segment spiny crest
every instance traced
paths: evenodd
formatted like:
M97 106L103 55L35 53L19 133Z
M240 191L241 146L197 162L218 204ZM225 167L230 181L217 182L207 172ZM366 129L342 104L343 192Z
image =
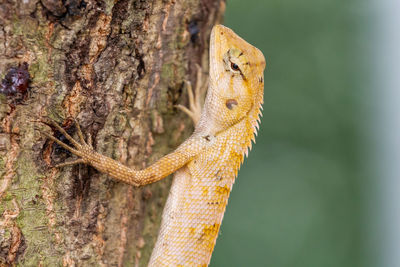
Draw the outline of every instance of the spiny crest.
M262 99L258 105L258 108L255 108L254 115L250 117L250 124L251 122L253 133L252 131L251 138L248 143L245 152L245 156L248 157L248 153L251 151L252 147L252 142L254 143L256 142L255 139L258 133L259 127L259 123L261 122L262 110L262 101L263 103Z

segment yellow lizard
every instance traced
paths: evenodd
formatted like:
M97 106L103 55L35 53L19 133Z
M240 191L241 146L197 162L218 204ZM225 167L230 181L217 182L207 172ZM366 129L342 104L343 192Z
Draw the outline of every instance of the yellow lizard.
M264 90L263 73L265 66L265 60L261 51L248 43L225 26L217 25L212 30L210 41L210 70L208 91L202 113L190 91L190 109L179 107L190 115L196 124L194 133L173 152L163 157L152 165L142 170L137 170L127 167L112 159L96 152L84 139L78 124L77 128L80 141L76 141L54 122L51 123L71 142L74 147L70 147L49 134L44 134L80 158L75 161L58 165L62 166L79 163L88 164L116 179L135 186L142 186L158 181L175 172L169 196L163 212L161 228L148 266L208 266L215 244L230 192L240 166L251 145L257 130Z

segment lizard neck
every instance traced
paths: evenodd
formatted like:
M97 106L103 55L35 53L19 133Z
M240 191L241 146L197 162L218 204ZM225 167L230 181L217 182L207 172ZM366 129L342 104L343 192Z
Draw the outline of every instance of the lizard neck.
M205 102L202 114L193 134L193 136L217 136L225 132L229 132L233 135L236 136L242 145L243 153L247 155L247 149L251 147L251 141L254 141L258 130L263 101L263 90L259 90L257 95L254 98L255 100L248 111L244 111L242 116L236 120L224 119L229 117L226 113L225 101L221 100L221 98L213 93L214 90L210 90L210 88Z

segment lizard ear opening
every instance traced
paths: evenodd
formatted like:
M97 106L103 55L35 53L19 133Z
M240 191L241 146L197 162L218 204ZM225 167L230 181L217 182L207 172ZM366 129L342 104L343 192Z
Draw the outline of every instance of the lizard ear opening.
M237 106L238 104L237 100L235 99L228 99L225 104L228 109L231 110Z

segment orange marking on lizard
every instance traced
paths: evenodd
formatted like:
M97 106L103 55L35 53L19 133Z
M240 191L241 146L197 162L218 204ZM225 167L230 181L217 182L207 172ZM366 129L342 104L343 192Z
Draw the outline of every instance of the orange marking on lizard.
M216 193L220 195L229 195L230 191L230 190L226 185L222 187L221 186L217 186L215 190Z

